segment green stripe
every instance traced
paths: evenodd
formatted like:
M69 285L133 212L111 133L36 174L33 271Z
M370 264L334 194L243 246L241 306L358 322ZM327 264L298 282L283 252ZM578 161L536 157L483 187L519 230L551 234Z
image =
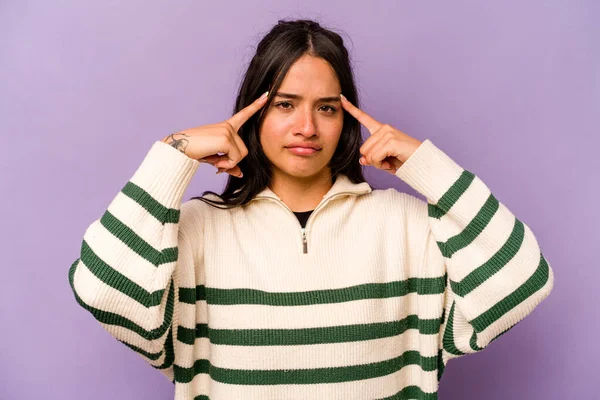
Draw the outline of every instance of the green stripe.
M169 329L166 340L165 345L165 351L166 353L164 361L162 365L155 367L157 369L165 369L169 368L173 365L175 356L173 340L172 329Z
M456 302L457 301L453 301L449 314L443 337L443 347L448 353L456 355L464 355L464 353L458 349L455 343L454 338L453 324Z
M437 367L437 356L429 357L421 356L419 351L405 351L401 356L388 360L367 364L339 367L316 368L306 369L260 370L225 369L210 365L210 375L213 380L227 384L250 385L308 384L348 382L352 381L375 378L388 375L396 372L408 365L420 365L424 371L435 371Z
M184 343L189 345L193 345L196 338L202 338L209 337L209 333L208 324L197 324L195 329L192 329L180 326L178 328L178 340Z
M410 293L426 294L440 294L444 292L445 286L445 276L431 278L410 278L406 280L383 283L368 283L340 289L330 289L299 292L268 292L252 289L222 289L202 287L208 304L223 305L256 304L278 306L297 306L339 303L366 299L389 298L403 296ZM186 302L192 300L192 293L188 291L185 295Z
M127 245L127 247L152 264L156 266L156 261L160 256L160 251L153 247L138 235L130 228L118 219L107 210L100 220L101 224L114 236Z
M476 341L477 337L477 335L475 331L474 331L470 339L470 344L471 348L475 351L479 351L483 349L483 348L478 346ZM487 346L504 334L510 330L519 323L517 322L516 324L511 326L500 333L490 340L490 341Z
M474 180L475 179L475 175L469 171L464 170L461 175L457 180L439 200L436 205L428 203L428 215L433 218L439 219L445 215L454 205L468 189Z
M540 262L536 271L527 281L509 295L486 311L471 321L470 324L474 330L469 341L470 346L473 351L480 351L484 347L479 347L476 342L477 334L489 327L490 325L538 291L546 284L549 276L549 267L544 257L540 253ZM457 348L454 341L453 326L453 322L456 303L455 300L452 305L446 326L443 339L443 346L445 350L452 354L461 355L465 354ZM516 325L515 324L495 336L488 344L488 345Z
M206 300L206 289L204 285L198 285L194 288L180 287L179 292L179 301L182 303L195 305L196 301Z
M100 221L103 226L114 236L122 241L130 249L153 265L157 267L162 263L167 263L177 261L177 247L158 250L148 243L130 228L106 210Z
M313 328L285 329L250 329L244 330L222 329L214 329L208 328L208 336L212 344L244 346L263 346L296 345L335 343L370 340L389 337L401 334L409 329L418 329L420 333L429 335L438 334L441 326L441 318L431 319L419 319L417 315L411 315L401 320L388 322Z
M473 332L469 341L470 346L472 350L476 352L482 350L483 348L478 346L477 343L477 333L474 329ZM488 343L489 344L492 342Z
M207 324L197 324L195 329L178 327L178 340L191 346L197 338L210 338L211 343L224 345L252 346L295 345L351 342L389 337L401 334L408 329L418 329L421 334L438 334L443 319L420 319L414 314L402 320L390 322L318 328L278 329L232 330L210 329Z
M392 396L380 399L381 400L406 400L411 399L411 400L415 399L420 400L437 400L438 396L437 392L431 393L427 393L422 391L422 389L418 386L413 385L406 387L402 390L396 394Z
M159 359L162 355L164 351L162 350L158 352L154 353L151 353L131 344L119 339L116 339L120 342L135 352L149 359L150 360L155 361Z
M501 248L486 262L464 277L462 281L458 282L451 281L452 291L462 297L466 296L498 272L513 259L522 246L524 238L524 226L522 222L515 218L515 222L512 233L509 238Z
M299 345L350 342L377 339L399 335L409 329L418 329L421 334L438 334L443 319L420 319L414 314L404 319L390 322L317 328L237 330L225 329L210 329L207 324L197 324L195 329L178 326L178 340L191 346L197 338L210 338L211 344L247 346Z
M163 336L171 324L174 306L174 283L172 279L167 296L167 300L164 313L164 319L162 325L150 331L146 330L132 321L121 315L102 310L89 306L80 298L75 289L73 279L74 275L79 259L77 259L69 269L69 282L78 304L88 311L100 322L107 324L120 326L130 330L138 334L147 340L154 340Z
M207 288L203 285L199 285L194 288L179 288L179 299L180 303L193 304L197 301L206 300L208 304L224 305L254 304L280 306L298 306L320 304L328 304L367 299L380 298L389 298L401 296L411 293L426 294L441 294L445 291L446 275L438 277L428 278L410 278L406 280L383 283L370 283L339 289L331 289L297 292L269 292L253 289L229 289Z
M184 344L193 345L196 336L195 335L195 331L196 330L187 328L180 326L178 326L177 331L177 337L178 341L184 343Z
M166 369L172 366L174 359L173 341L172 330L169 330L167 336L165 344L165 348L159 352L155 353L150 353L138 347L118 339L119 341L134 351L151 360L155 361L159 359L163 353L163 351L166 352L165 358L162 364L157 366L151 363L149 364L154 368L159 370Z
M547 283L549 276L549 267L543 255L540 252L540 261L537 269L533 275L523 284L509 295L497 303L488 310L472 320L471 323L477 333L481 332L508 312L517 306L539 290Z
M470 245L485 228L489 223L495 214L499 207L499 202L491 193L484 205L477 214L466 227L462 232L450 238L445 242L437 242L438 245L444 257L451 258L453 254Z
M121 191L121 192L129 197L145 208L147 211L163 224L168 223L175 223L179 222L180 216L180 210L166 207L161 204L156 200L147 192L137 185L131 182L128 182Z
M443 339L444 349L450 353L456 355L462 355L466 354L459 350L456 346L454 340L453 327L453 323L455 307L456 302L453 302L448 323L446 326L445 334ZM483 350L484 347L479 347L476 342L477 338L477 332L474 330L469 341L471 349L475 352ZM512 328L513 327L509 327L491 340L488 345L495 340ZM437 381L441 380L441 375L444 371L441 371Z
M150 292L146 290L139 285L122 274L103 261L89 246L84 239L81 249L81 260L91 273L104 283L124 294L146 307L151 307L159 305L164 293L164 288L154 292Z
M215 367L211 367L209 360L204 359L200 359L195 361L193 367L187 368L180 367L176 363L174 366L174 378L175 382L182 383L188 383L192 381L195 375L203 373L207 374L211 370Z
M446 213L445 211L434 204L429 203L427 204L428 208L428 217L435 219L441 219Z
M192 368L184 368L174 365L175 381L181 383L188 383L192 381L194 376L202 373L209 374L212 379L216 381L229 384L248 385L308 384L346 382L380 377L397 372L407 365L420 365L424 371L436 371L438 356L430 357L422 357L418 351L406 351L400 356L386 361L352 366L306 369L264 370L252 370L230 369L221 368L210 365L210 361L205 359L196 360Z

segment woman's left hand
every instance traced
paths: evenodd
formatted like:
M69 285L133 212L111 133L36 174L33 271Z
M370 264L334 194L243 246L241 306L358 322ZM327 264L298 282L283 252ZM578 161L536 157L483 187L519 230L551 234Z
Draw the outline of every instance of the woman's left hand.
M358 120L363 125L367 128L371 135L360 148L360 153L364 156L358 161L363 165L367 166L370 165L388 172L394 175L402 165L416 150L420 146L422 142L387 124L383 124L379 122L366 113L355 106L342 95L340 95L343 108Z

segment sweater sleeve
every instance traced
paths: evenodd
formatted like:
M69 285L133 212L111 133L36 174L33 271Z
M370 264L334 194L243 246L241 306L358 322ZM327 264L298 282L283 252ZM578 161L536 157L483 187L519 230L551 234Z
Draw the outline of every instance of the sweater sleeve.
M439 348L444 364L450 359L466 354L480 351L531 313L536 306L550 294L554 283L553 271L543 255L536 239L529 227L517 218L492 194L487 186L474 174L462 168L427 138L396 172L397 176L427 198L427 217L429 229L426 241L426 262L442 262L446 273L446 287L444 295L444 315L439 337Z
M179 278L174 273L178 257L188 260L193 248L180 226L188 221L182 205L182 197L199 164L197 160L192 159L166 143L157 140L152 146L138 169L109 205L102 217L92 222L85 231L79 256L69 268L69 282L77 302L85 309L115 338L136 352L173 382L174 342L174 320L177 315Z

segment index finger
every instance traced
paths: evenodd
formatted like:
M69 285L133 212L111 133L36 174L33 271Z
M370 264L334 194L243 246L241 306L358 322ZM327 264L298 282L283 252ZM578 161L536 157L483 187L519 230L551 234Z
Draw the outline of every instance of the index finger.
M346 97L341 94L339 95L342 99L342 106L363 125L367 128L368 131L372 134L376 131L383 125L368 114L352 104Z
M260 97L250 104L239 111L227 120L233 127L236 132L240 129L243 124L253 115L265 104L268 97L268 90Z

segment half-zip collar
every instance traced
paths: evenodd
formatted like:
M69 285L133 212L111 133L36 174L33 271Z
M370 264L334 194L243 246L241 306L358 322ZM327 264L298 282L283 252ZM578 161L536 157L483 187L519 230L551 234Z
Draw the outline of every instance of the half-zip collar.
M336 179L329 191L325 194L308 219L306 224L306 228L302 227L290 208L269 188L267 187L249 201L262 200L274 201L287 210L297 223L300 228L303 252L304 254L308 254L308 233L312 224L311 223L322 208L332 199L336 197L347 196L356 196L372 192L371 186L366 182L356 184L350 181L348 177L339 173Z
M338 174L337 178L328 192L323 197L320 203L326 202L330 198L342 193L350 195L359 195L369 193L372 191L371 186L366 182L356 184L349 180L349 178L343 174ZM252 201L263 198L271 198L277 200L282 201L268 186L252 198L250 201Z

